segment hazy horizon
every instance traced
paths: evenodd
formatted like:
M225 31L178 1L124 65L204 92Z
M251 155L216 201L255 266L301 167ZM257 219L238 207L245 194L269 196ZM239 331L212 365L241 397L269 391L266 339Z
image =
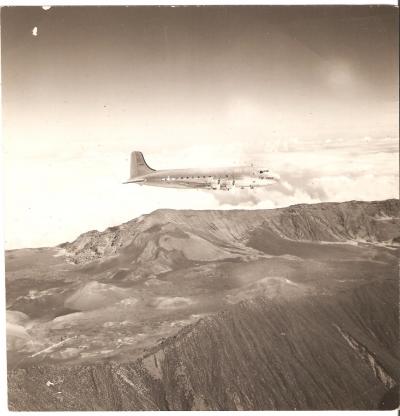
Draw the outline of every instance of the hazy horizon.
M161 208L190 209L274 208L299 203L398 198L398 10L391 6L299 6L81 7L4 7L1 14L2 38L2 92L4 157L5 248L49 246L72 240L90 229L104 229ZM204 166L226 166L255 162L270 167L281 175L283 185L255 191L217 192L150 188L122 184L129 172L129 155L132 150L141 150L150 166L156 169Z

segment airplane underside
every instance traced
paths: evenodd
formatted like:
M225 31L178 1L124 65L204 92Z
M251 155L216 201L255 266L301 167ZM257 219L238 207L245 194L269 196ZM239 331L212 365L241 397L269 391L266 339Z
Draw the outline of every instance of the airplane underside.
M246 189L244 188L252 189L260 187L268 186L270 183L253 183L250 181L237 180L223 181L219 180L215 180L207 183L195 182L166 183L166 181L145 181L138 183L141 185L161 187L169 188L184 189L198 189L215 190L228 191L232 189Z

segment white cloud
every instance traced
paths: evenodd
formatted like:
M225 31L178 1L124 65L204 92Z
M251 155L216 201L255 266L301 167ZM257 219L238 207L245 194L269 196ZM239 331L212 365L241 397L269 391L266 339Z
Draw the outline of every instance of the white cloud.
M239 141L210 143L205 140L203 145L202 133L196 133L183 146L175 145L171 148L152 142L151 148L145 141L130 140L86 142L82 140L71 141L66 138L52 141L49 146L40 146L40 140L8 140L5 144L5 235L7 248L53 245L76 238L80 233L93 229L102 230L160 208L185 209L248 209L281 207L293 204L329 201L386 199L398 196L398 152L388 152L393 146L395 139L374 139L366 143L362 138L335 148L317 147L317 143L311 139L307 150L306 140L298 140L287 153L278 147L276 152L266 153L262 142ZM244 190L211 192L196 190L181 190L120 184L127 178L129 167L129 152L135 149L143 150L148 164L157 169L172 168L226 166L253 162L268 167L281 175L281 183L267 188L251 191Z
M281 207L298 203L314 203L328 201L367 200L378 200L398 197L399 182L398 159L398 152L390 153L386 152L353 154L344 150L327 149L319 152L280 152L273 155L269 160L269 166L280 174L281 178L280 184L257 190L234 193L227 195L220 192L212 194L223 208L239 207L256 209L261 208Z

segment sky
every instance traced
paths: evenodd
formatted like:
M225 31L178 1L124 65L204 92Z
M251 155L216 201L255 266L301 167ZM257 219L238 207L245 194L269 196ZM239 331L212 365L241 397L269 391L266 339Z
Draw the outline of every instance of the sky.
M1 12L3 173L5 248L49 246L73 240L81 233L94 229L103 230L160 208L187 209L249 209L272 208L301 203L398 198L399 179L398 70L398 16L395 7L346 6L168 7L77 7L5 7ZM225 166L257 163L281 174L281 184L260 190L220 192L166 189L122 184L129 176L129 155L132 150L142 150L149 165L157 169Z

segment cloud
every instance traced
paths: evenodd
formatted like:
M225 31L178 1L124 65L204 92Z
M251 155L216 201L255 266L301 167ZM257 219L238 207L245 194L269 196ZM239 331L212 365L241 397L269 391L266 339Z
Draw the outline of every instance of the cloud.
M213 193L214 198L220 204L220 208L242 208L251 209L281 207L298 203L312 203L328 201L367 200L378 200L398 197L399 180L398 175L398 152L367 152L355 155L343 147L339 149L327 149L317 152L277 152L273 157L269 158L269 166L281 175L281 182L265 188L241 191L221 191ZM382 143L386 145L389 141L383 138ZM361 139L367 144L372 140Z
M46 146L37 140L32 140L32 147L20 145L25 142L8 140L5 144L5 235L7 248L53 245L72 240L85 231L92 229L102 230L161 208L180 209L266 209L302 203L314 203L326 201L363 200L372 200L398 197L398 151L390 151L396 142L395 138L376 137L366 140L362 137L351 142L332 138L334 145L325 147L313 139L295 139L283 140L268 152L269 142L260 139L212 143L204 142L202 133L197 132L191 139L191 144L169 147L158 144L151 147L142 141L102 141L87 143L84 139L68 142L63 138L54 141L51 146ZM263 189L226 191L181 190L121 184L129 174L129 152L135 149L143 149L148 164L156 169L228 166L254 163L272 170L281 176L281 183Z
M253 191L245 189L244 190L238 189L233 189L229 191L216 191L213 195L220 205L224 205L239 206L239 205L243 208L253 207L259 203L259 196Z

